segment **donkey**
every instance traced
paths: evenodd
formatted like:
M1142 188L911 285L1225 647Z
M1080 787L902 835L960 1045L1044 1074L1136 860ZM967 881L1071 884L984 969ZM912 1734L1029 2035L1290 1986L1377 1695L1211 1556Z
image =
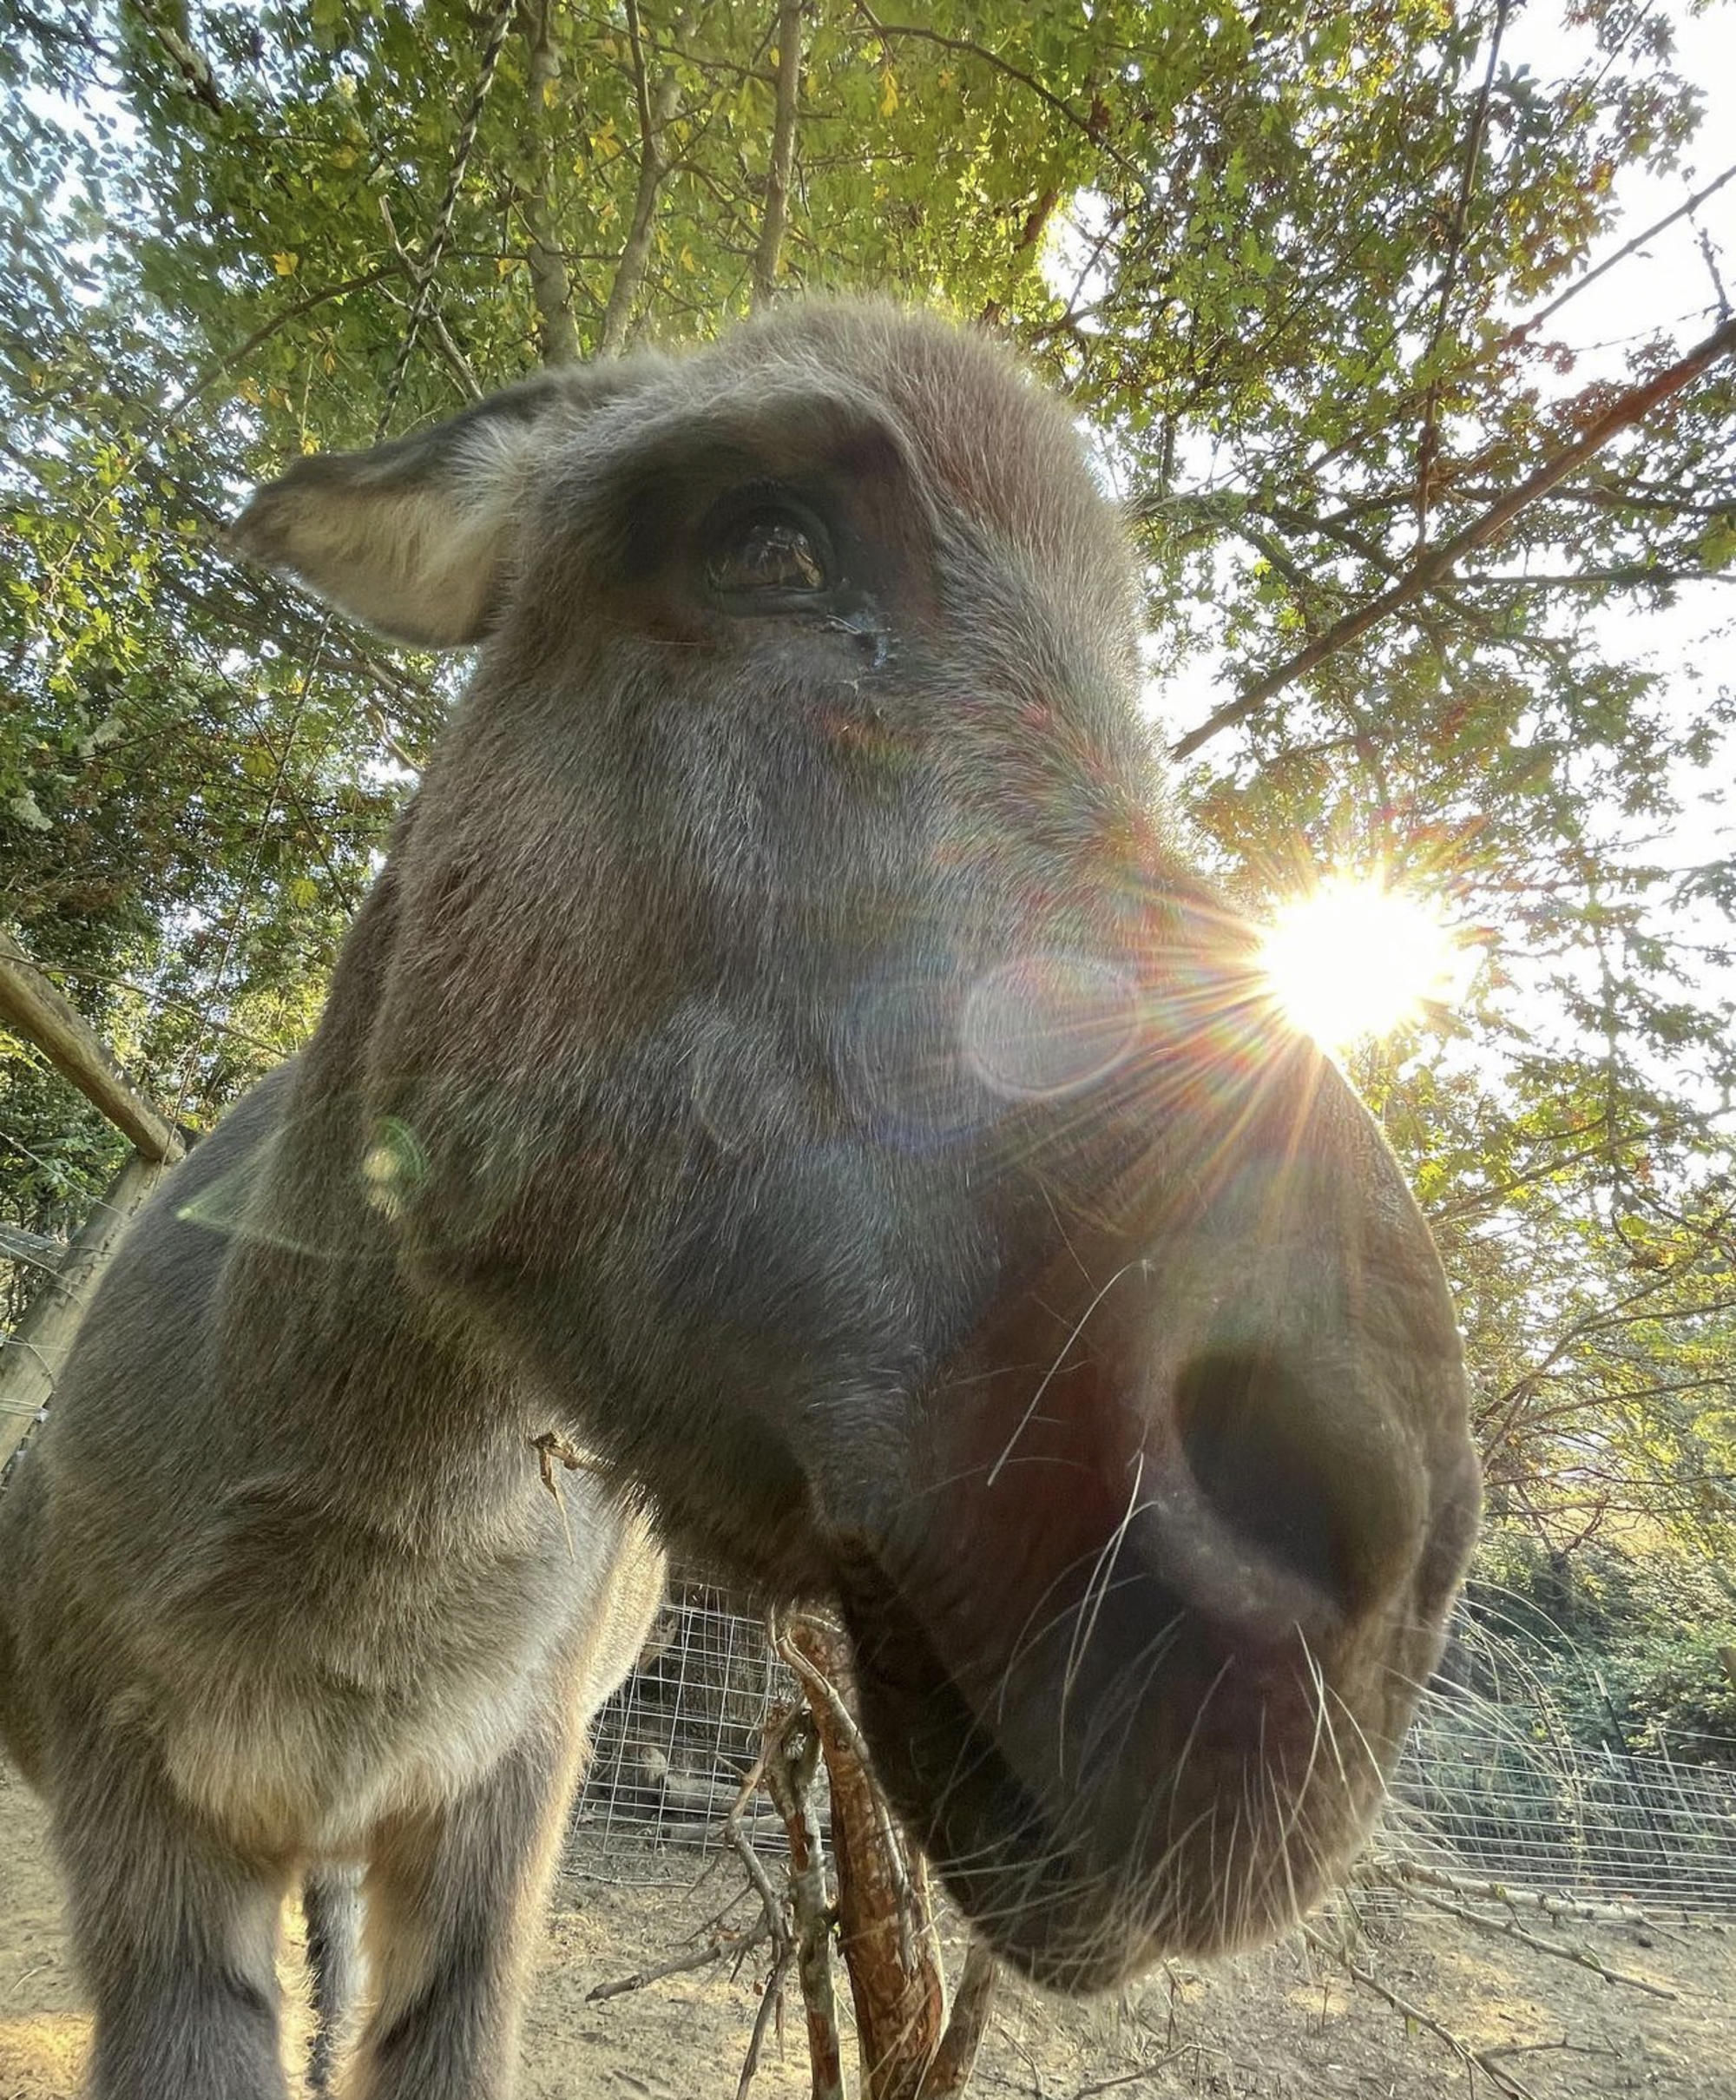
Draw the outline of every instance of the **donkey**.
M1066 1991L1108 1986L1167 1952L1217 1949L1281 1927L1342 1863L1367 1823L1470 1546L1477 1496L1455 1320L1428 1233L1369 1116L1262 995L1248 926L1183 857L1140 704L1133 564L1064 409L986 340L884 303L788 308L695 352L550 372L372 453L301 460L244 511L235 543L379 630L425 647L477 646L475 672L349 936L317 1035L195 1149L114 1259L31 1460L0 1513L0 1721L15 1758L49 1801L94 2012L96 2100L282 2100L273 1947L285 1893L306 1877L334 1917L359 1873L369 1999L346 2089L360 2100L496 2100L510 2090L525 1963L591 1715L628 1666L658 1598L664 1540L773 1598L831 1597L850 1628L878 1776L966 1913L1006 1960ZM587 1455L556 1502L542 1473L563 1444Z

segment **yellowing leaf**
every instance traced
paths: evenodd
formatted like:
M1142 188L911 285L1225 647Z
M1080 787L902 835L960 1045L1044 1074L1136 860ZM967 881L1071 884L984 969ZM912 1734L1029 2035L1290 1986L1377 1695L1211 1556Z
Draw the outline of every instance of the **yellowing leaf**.
M899 100L896 77L891 69L888 67L882 69L879 114L888 119L897 112Z
M273 253L271 259L277 274L286 277L294 273L299 267L299 253L293 251L280 251Z
M287 885L287 892L290 902L298 908L305 908L317 902L319 893L318 885L312 880L305 877L297 877L291 879Z

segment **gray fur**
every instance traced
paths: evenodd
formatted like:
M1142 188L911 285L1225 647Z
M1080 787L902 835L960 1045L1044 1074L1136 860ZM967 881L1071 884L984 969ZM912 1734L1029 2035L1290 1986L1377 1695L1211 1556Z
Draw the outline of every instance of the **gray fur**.
M1187 867L1162 816L1157 763L1138 706L1132 568L1063 411L986 343L885 306L794 308L694 355L550 376L372 457L303 462L248 508L236 539L358 616L420 640L482 639L476 672L346 944L318 1035L199 1146L117 1254L0 1525L0 1733L50 1804L96 2020L96 2100L265 2100L281 2094L273 1954L283 1895L307 1874L316 1937L342 1953L345 1876L361 1872L370 2002L345 2089L353 2100L495 2100L510 2090L526 1959L589 1716L631 1662L661 1586L657 1533L775 1597L832 1596L856 1636L867 1729L887 1786L962 1904L1007 1958L1061 1988L1099 1987L1161 1956L1270 1932L1323 1884L1364 1827L1470 1546L1476 1505L1457 1334L1437 1260L1388 1154L1338 1077L1260 1003L1246 926ZM548 1494L536 1441L552 1433L592 1455Z

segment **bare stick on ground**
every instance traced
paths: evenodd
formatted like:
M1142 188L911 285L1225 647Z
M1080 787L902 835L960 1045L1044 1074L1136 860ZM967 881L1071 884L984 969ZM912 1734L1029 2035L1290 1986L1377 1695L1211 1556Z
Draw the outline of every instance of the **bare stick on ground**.
M1509 2100L1538 2100L1532 2090L1496 2060L1497 2052L1475 2048L1432 2015L1396 1993L1352 1958L1346 1948L1338 1946L1314 1928L1305 1925L1301 1929L1304 1941L1411 2023L1430 2032L1467 2065L1481 2070Z
M598 2003L637 1991L676 1974L688 1972L732 1956L743 1956L770 1938L768 1926L763 1919L748 1929L718 1932L699 1947L634 1972L625 1977L593 1987L586 1995L587 2003Z

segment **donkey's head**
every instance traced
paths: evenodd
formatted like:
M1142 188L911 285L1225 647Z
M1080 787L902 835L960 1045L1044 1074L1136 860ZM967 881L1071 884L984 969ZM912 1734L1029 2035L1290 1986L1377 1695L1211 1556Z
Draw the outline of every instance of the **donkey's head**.
M1356 1841L1424 1675L1473 1531L1476 1491L1454 1317L1424 1227L1377 1133L1339 1078L1261 999L1246 928L1185 866L1166 829L1138 687L1130 558L1063 410L986 343L883 306L792 310L694 355L552 374L370 456L304 461L246 513L240 543L386 631L428 644L482 643L471 688L439 747L333 1002L334 1080L367 1104L332 1181L360 1193L431 1314L516 1359L535 1389L690 1544L779 1595L836 1595L857 1639L866 1728L884 1780L960 1900L1002 1952L1053 1984L1103 1985L1166 1950L1221 1945L1286 1919Z

